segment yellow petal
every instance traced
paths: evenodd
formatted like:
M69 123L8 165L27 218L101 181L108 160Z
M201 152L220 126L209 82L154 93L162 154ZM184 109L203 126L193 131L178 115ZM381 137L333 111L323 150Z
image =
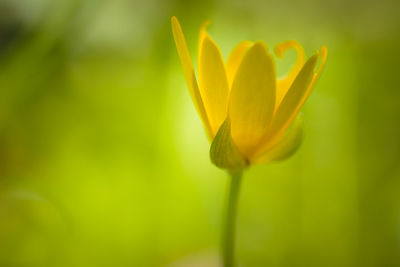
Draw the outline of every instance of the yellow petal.
M211 128L212 136L214 136L225 119L227 115L228 91L228 87L225 68L220 50L207 33L203 33L199 59L199 86L201 95Z
M292 124L281 137L262 154L258 156L253 159L251 159L251 163L261 164L265 164L274 161L278 161L283 160L289 157L295 153L300 146L302 141L303 131L303 123L302 116L298 115Z
M198 49L198 63L200 60L201 51L203 44L203 42L206 36L208 36L208 34L206 30L207 27L210 23L210 21L206 20L208 21L203 22L202 26L201 26L199 34Z
M266 152L272 144L274 144L286 130L298 113L313 88L323 69L326 63L327 53L327 49L324 45L321 49L321 63L317 72L314 73L315 66L318 58L318 52L308 60L296 78L274 116L270 131L265 137L263 143L260 147L255 156L256 157Z
M229 88L231 88L234 78L244 55L248 48L252 46L253 43L250 41L243 41L238 44L232 51L229 56L226 65L226 69Z
M303 48L299 42L292 40L290 40L277 45L275 48L275 53L278 58L282 58L287 50L292 49L296 51L297 55L295 63L291 69L288 74L278 80L277 83L276 104L275 108L277 109L290 87L293 82L304 64L305 60L305 53Z
M196 109L205 127L210 138L211 136L211 127L209 123L202 99L200 93L197 82L192 63L186 42L179 22L174 15L171 19L172 29L174 38L178 53L183 69L186 82Z
M233 82L230 98L229 109L229 114L231 121L231 129L233 139L241 152L249 158L259 145L269 127L274 110L275 101L276 73L274 62L271 56L267 51L266 46L260 42L256 42L245 54Z
M326 46L322 46L321 49L321 63L318 69L318 70L314 76L312 81L310 87L309 87L305 97L303 100L303 102L304 102L311 91L315 85L315 84L321 75L324 68L325 68L327 57L327 48Z
M282 102L281 106L276 114L276 118L274 122L273 127L277 131L277 135L281 134L288 127L299 111L305 102L314 87L316 82L320 76L325 66L327 58L327 50L326 46L322 46L320 54L321 58L321 62L319 67L316 73L314 73L315 66L318 58L319 53L318 52L312 57L308 60L304 66ZM311 83L310 81L310 75L312 76Z
M248 166L248 162L239 151L233 141L231 137L231 125L228 117L221 126L212 143L210 150L210 156L211 160L217 167L230 170L232 171L236 170L240 170Z
M270 142L279 137L287 128L296 116L302 106L307 98L312 88L313 84L317 76L321 72L313 73L318 59L319 54L318 52L310 58L304 65L302 69L291 86L284 98L281 104L277 110L271 127L271 131L266 138Z

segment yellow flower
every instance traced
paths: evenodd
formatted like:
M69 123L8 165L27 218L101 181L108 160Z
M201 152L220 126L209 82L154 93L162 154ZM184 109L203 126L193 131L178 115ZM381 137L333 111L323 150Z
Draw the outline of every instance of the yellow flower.
M172 29L176 46L190 93L196 108L205 127L209 138L212 142L210 153L212 161L219 167L231 170L246 168L249 164L260 163L265 163L285 158L295 151L301 142L302 130L302 122L299 115L299 111L312 90L324 67L327 56L327 48L324 46L306 61L305 53L301 45L295 41L287 41L277 45L275 51L276 57L281 58L288 49L295 49L297 56L296 62L287 75L281 78L277 78L274 60L263 42L242 41L233 49L225 64L219 48L206 31L204 24L200 30L198 58L198 83L184 36L180 25L176 17L171 17ZM320 56L322 61L316 71L316 65Z

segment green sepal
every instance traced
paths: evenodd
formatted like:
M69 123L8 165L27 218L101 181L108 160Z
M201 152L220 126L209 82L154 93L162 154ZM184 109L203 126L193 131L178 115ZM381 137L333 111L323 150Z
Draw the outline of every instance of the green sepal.
M270 148L268 152L255 160L255 163L259 163L263 164L274 161L281 161L286 159L293 155L298 149L301 146L303 138L303 119L300 113L295 119L290 127L286 131L280 139L274 146Z
M234 143L231 136L231 124L229 118L227 118L220 127L211 145L210 152L210 156L211 160L216 166L220 168L225 169L232 171L236 171L244 169L248 166L248 162L244 156L240 152Z
M303 140L303 120L301 115L298 115L293 124L289 129L289 131L285 137L285 141L280 144L279 143L279 148L274 149L275 155L273 155L273 160L276 161L281 161L286 159L290 157L297 152L297 151L301 145Z

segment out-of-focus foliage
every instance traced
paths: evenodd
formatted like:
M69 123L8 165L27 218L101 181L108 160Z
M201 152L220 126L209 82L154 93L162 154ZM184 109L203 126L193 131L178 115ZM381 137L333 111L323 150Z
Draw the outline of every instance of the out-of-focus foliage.
M196 52L198 29L204 20L211 19L210 33L220 45L225 58L236 43L244 39L265 40L270 48L283 40L296 39L303 43L309 56L324 43L329 49L328 64L320 81L304 108L305 134L303 145L295 156L283 163L252 167L244 177L238 226L238 256L242 266L305 266L309 267L400 266L400 82L399 69L400 25L398 1L332 1L307 1L215 0L197 1L133 0L0 0L0 267L135 266L190 266L196 262L200 266L215 266L220 231L220 214L225 191L226 175L212 165L208 157L209 145L189 97L173 42L170 27L170 16L175 15L181 20L191 51ZM294 58L293 54L278 62L278 73L284 74Z

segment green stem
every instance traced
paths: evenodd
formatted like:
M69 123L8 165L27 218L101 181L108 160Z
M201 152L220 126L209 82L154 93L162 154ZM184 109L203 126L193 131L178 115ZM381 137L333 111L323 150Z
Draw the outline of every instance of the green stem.
M222 242L222 258L224 267L235 267L235 259L234 255L235 243L235 234L237 211L237 206L240 189L241 182L242 178L242 172L230 172L230 183L227 202L223 231Z

